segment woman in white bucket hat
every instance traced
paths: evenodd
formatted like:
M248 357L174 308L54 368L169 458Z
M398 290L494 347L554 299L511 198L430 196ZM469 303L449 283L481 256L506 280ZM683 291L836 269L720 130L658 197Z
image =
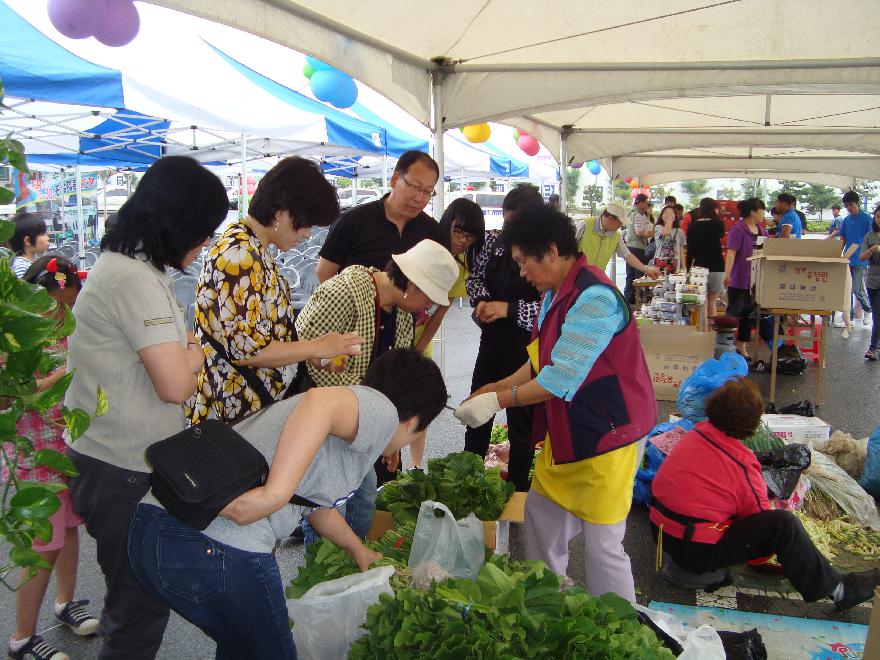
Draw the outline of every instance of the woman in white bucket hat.
M393 255L384 271L359 265L349 266L319 286L300 313L295 324L301 341L323 336L331 329L340 332L356 332L364 341L360 354L335 358L331 361L309 361L308 366L309 375L317 386L347 386L359 384L372 361L390 349L412 347L414 338L413 315L434 304L449 306L448 293L458 279L459 269L449 250L433 240L425 239L404 253ZM371 524L375 501L376 473L370 472L361 487L346 505L346 520L358 536L363 537ZM384 459L379 472L395 472L399 462L399 454L392 459ZM310 531L304 526L306 541L311 540Z

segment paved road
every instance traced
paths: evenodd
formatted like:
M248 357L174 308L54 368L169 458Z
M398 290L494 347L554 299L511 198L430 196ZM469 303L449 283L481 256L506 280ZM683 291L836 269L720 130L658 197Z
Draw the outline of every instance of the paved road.
M842 339L838 330L833 330L829 336L825 402L818 414L835 428L847 431L857 437L868 436L880 421L877 404L880 391L880 362L866 363L862 357L868 342L870 328L859 326L849 340ZM668 585L654 572L654 545L651 540L644 510L634 510L630 517L626 545L631 556L640 601L661 600L689 604L695 603L695 594ZM478 342L477 328L470 319L470 309L452 307L442 330L446 339L445 373L452 402L458 402L467 395ZM169 659L214 657L214 644L188 623L173 614L159 657ZM828 603L806 607L803 603L756 595L746 596L741 594L736 598L739 608L816 617L830 616L861 623L867 622L868 612L862 609L847 617L838 617ZM463 430L447 410L430 427L427 452L429 458L463 449ZM99 607L103 597L103 581L95 562L95 547L91 539L84 534L80 562L79 597L88 598ZM81 640L63 630L51 629L55 622L49 615L49 607L44 605L40 626L49 641L66 650L73 658L86 659L96 657L99 642L95 639ZM812 364L805 375L780 377L777 402L783 405L814 396L815 368ZM287 546L280 549L278 555L284 579L291 579L302 560L301 546ZM14 597L4 592L0 599L0 635L11 636L14 620ZM572 544L570 575L576 582L583 584L583 542L577 539ZM513 555L522 553L519 530L514 527L511 539ZM754 376L766 396L769 388L769 376ZM673 408L671 403L661 403L659 419L665 419Z

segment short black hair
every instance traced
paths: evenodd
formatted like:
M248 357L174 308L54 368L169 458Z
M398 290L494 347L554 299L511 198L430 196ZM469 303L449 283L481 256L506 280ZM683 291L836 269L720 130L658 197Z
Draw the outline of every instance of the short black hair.
M25 245L25 238L29 238L32 246L37 237L48 233L46 221L43 215L36 213L23 212L15 215L13 219L15 226L15 230L13 235L9 240L10 249L16 254L23 254Z
M79 289L81 285L77 269L68 259L59 254L46 254L33 262L21 277L23 281L42 286L49 292L61 288L61 281L65 282L64 287L70 286ZM48 272L48 265L54 259L56 263L54 272Z
M147 169L131 196L122 206L117 215L117 220L101 240L101 249L117 252L133 258L142 253L154 267L163 272L168 265L181 270L183 259L187 253L206 241L216 230L226 217L228 209L228 200L225 188L218 177L191 158L182 156L168 156L158 160Z
M541 203L528 205L520 209L514 218L504 223L502 231L502 240L509 249L516 245L525 255L541 259L550 249L551 244L555 244L560 256L575 256L579 250L573 223L568 216Z
M709 218L715 220L719 220L718 213L718 203L714 198L706 197L700 200L698 215L698 219L705 218Z
M858 193L854 190L850 190L845 193L842 197L843 204L854 203L860 206L860 197Z
M766 210L766 206L762 199L754 197L738 202L738 208L740 217L745 218L758 209Z
M339 202L335 188L324 176L320 168L314 161L299 157L288 157L281 160L265 174L259 182L251 200L248 205L248 214L264 226L270 226L274 221L276 212L287 211L293 216L293 228L298 229L315 226L323 227L331 225L339 216L340 212Z
M670 205L675 206L677 203L677 199L675 196L671 195L667 195L664 200L664 205Z
M451 231L455 229L474 235L476 239L465 253L465 262L469 270L472 269L476 257L483 245L485 238L485 219L481 206L469 199L462 197L451 201L444 212L439 222L442 243L447 249L451 249Z
M397 409L398 419L402 421L415 416L419 419L417 430L422 431L433 421L446 405L448 395L442 375L437 364L414 349L400 348L387 351L371 362L360 385L374 389L385 395Z
M506 194L502 203L502 211L515 212L525 205L535 203L539 203L543 204L543 198L537 187L531 184L520 184L515 186Z
M406 174L412 165L420 161L424 163L435 172L435 176L439 179L440 174L437 162L428 154L422 151L416 150L410 150L405 152L399 157L395 166L394 171L402 174Z
M405 292L409 283L409 280L397 263L397 262L392 259L386 263L385 272L395 287L404 292Z
M778 193L776 200L791 205L793 205L797 202L794 196L788 193Z
M645 202L649 200L649 196L645 194L641 193L639 193L634 199L633 204L636 205Z
M835 204L831 206L832 211L833 210L841 210L841 205L839 204Z

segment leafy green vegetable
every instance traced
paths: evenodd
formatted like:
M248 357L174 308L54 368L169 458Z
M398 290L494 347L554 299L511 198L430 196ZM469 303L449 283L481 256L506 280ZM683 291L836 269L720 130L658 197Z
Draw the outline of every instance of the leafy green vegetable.
M744 444L755 453L769 451L778 448L783 447L785 443L777 436L771 432L768 426L763 422L761 422L753 435L743 440Z
M490 437L490 444L501 444L509 440L508 425L495 422L492 427Z
M476 581L450 579L422 591L409 588L396 589L395 596L382 594L378 603L368 610L365 627L369 633L355 642L349 651L349 658L356 660L380 658L430 658L464 660L472 658L674 658L673 654L662 645L651 630L639 623L636 612L628 602L612 593L596 599L577 587L560 593L560 579L543 562L514 562L503 556L493 555L486 563Z
M413 471L399 475L397 479L384 485L377 498L376 505L378 509L389 511L398 523L416 521L421 502L428 500L445 503L457 520L473 512L479 520L493 520L497 519L514 490L514 485L501 479L499 468L485 468L480 457L470 452L462 452L428 461L428 472Z
M306 564L300 570L285 591L286 597L292 599L299 598L313 586L319 583L343 577L357 573L360 569L347 552L325 538L307 547L306 553ZM373 550L382 553L383 558L377 561L374 566L391 565L400 570L406 567L412 544L416 523L406 523L386 532L378 541L365 543Z

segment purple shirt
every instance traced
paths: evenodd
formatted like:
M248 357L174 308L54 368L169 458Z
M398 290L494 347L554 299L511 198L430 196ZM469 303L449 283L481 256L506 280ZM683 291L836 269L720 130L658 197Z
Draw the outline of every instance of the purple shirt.
M731 270L729 287L748 289L750 285L750 264L748 260L752 255L754 250L756 235L752 234L747 225L744 221L739 221L730 228L727 239L727 249L737 250ZM758 231L760 236L768 236L767 232L759 224Z

